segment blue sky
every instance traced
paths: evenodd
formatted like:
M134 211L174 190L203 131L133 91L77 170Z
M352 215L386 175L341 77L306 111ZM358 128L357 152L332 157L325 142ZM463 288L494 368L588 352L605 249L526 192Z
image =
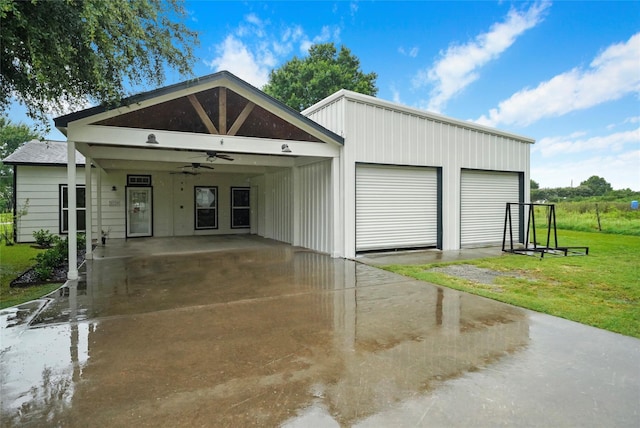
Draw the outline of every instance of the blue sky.
M602 176L616 188L640 189L640 2L536 1L532 2L330 1L308 2L278 1L188 1L189 26L201 33L194 72L197 76L226 69L260 88L267 82L269 71L295 56L303 57L312 43L331 42L348 47L360 59L363 72L377 72L378 97L383 99L508 131L536 139L531 158L531 177L543 187L577 186L592 175ZM17 107L11 120L28 122ZM183 80L180 76L170 75L167 84ZM48 138L64 139L55 129Z

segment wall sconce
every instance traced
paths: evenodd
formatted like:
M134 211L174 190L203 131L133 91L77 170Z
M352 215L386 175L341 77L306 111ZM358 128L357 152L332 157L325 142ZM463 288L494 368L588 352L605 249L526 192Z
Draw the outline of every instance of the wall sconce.
M146 143L149 144L159 144L157 140L156 141L156 136L153 134L149 134Z
M111 190L115 192L116 190L117 192L117 189L115 185L113 185Z
M288 144L282 144L281 148L283 153L291 153L291 149L289 148Z

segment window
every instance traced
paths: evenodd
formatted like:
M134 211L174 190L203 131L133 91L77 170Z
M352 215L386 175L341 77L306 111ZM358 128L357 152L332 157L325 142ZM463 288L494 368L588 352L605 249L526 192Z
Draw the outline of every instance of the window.
M130 186L140 186L147 187L151 186L151 175L127 175L127 185Z
M217 187L205 187L195 186L195 229L199 230L202 229L217 229Z
M86 227L85 210L86 212L85 203L85 186L77 186L76 191L77 226L77 231L81 232L85 231ZM69 208L68 203L68 185L60 185L60 233L68 233L68 212Z
M250 228L250 189L247 187L231 187L231 228Z

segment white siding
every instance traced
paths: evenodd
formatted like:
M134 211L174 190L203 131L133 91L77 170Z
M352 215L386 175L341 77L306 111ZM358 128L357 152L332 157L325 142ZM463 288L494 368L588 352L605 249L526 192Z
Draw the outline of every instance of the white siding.
M390 249L433 246L437 244L438 230L437 181L437 171L432 168L423 168L368 165L358 165L356 169L356 250L361 251L381 249Z
M348 257L355 256L355 193L354 188L356 163L363 163L442 167L442 246L444 250L460 249L460 178L462 169L523 172L525 183L529 183L529 169L531 140L503 132L424 112L353 93L345 92L343 96L325 104L310 109L308 115L331 130L344 136L345 144L342 155L342 174L344 185L344 223L345 229L344 254ZM524 199L529 201L529 187L525 185ZM333 118L337 115L343 115L343 122Z
M489 171L472 171L466 170L462 171L461 186L461 247L467 247L501 243L503 238L506 203L519 203L520 181L517 173L509 173ZM512 215L514 240L519 241L519 222L518 209L512 206Z
M288 169L279 172L266 174L265 179L264 207L265 209L265 227L264 236L269 238L288 243L292 243L293 217L292 209L293 203L291 180L291 171Z
M299 217L299 239L295 244L325 253L330 253L332 249L331 234L332 216L331 177L331 161L324 161L303 166L298 168L298 196L299 200L296 205L299 209L296 213Z
M18 211L26 207L26 214L18 219L17 242L34 242L33 233L41 229L48 230L55 235L60 234L60 184L67 184L67 172L66 167L50 166L41 167L18 165L16 179L16 192L17 198L16 203ZM84 167L78 167L77 172L77 185L83 185L85 180Z

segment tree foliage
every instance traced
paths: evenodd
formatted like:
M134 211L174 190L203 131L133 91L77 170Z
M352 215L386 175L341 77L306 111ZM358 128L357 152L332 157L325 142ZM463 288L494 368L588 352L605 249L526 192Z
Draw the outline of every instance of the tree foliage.
M146 84L161 85L165 76L165 65L183 74L190 74L193 61L193 47L197 42L197 34L187 28L183 22L186 16L181 0L75 0L57 1L35 0L26 1L0 0L0 71L0 113L6 110L13 96L27 106L29 116L42 122L46 121L46 113L60 106L72 107L85 106L87 102L110 104L116 102L127 94L124 86Z
M24 143L33 139L40 139L41 137L36 131L21 123L15 124L5 117L0 117L0 212L3 212L10 208L13 192L13 167L2 164L2 160L8 156Z
M530 179L530 189L534 190L535 189L539 189L539 184L535 181L532 179Z
M611 184L607 182L604 178L597 176L592 176L584 181L580 183L580 186L585 186L591 189L594 195L600 196L604 194L613 190Z
M345 89L373 96L377 94L377 88L375 82L378 76L374 72L366 74L360 68L360 61L348 48L342 46L339 53L333 43L312 45L309 51L309 55L303 59L296 57L284 64L280 68L271 71L268 83L263 87L263 91L298 111L303 110L335 92L341 89Z

